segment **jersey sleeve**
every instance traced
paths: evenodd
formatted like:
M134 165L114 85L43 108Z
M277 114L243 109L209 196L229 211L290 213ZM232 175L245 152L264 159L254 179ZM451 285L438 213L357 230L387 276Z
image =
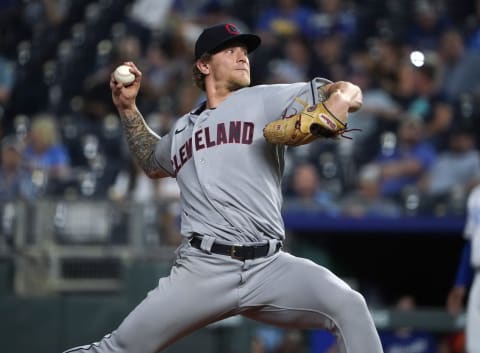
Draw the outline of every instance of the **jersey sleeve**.
M480 235L480 186L476 186L471 192L468 198L467 203L466 221L464 229L464 238L472 240L477 232L479 237Z
M305 107L296 98L310 105L315 104L326 99L319 88L326 84L331 83L329 80L322 78L316 78L308 82L304 82L280 85L265 86L269 89L265 89L262 95L263 103L265 111L265 116L268 122L293 115L301 111Z
M170 132L163 136L161 138L157 144L155 150L155 158L160 168L169 174L170 176L174 177L175 175L171 161L171 150L172 140L173 128Z

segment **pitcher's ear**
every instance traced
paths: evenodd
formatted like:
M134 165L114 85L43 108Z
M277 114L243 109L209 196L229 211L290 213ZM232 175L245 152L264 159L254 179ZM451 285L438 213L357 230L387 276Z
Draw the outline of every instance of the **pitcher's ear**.
M205 75L209 74L210 68L209 64L206 62L200 59L196 61L196 66L201 73Z

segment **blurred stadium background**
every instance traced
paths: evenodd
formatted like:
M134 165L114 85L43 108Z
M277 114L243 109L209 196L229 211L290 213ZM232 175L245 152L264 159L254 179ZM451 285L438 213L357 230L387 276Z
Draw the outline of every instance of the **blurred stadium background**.
M178 190L174 180L149 181L131 161L108 87L109 74L124 60L136 61L144 76L138 104L151 128L163 135L177 117L189 111L204 95L191 83L192 46L202 27L221 22L234 23L243 30L260 34L264 45L251 56L253 84L304 81L316 76L353 81L364 90L364 108L351 116L352 139L326 141L288 150L284 187L287 249L329 267L367 297L387 352L422 353L463 353L463 315L452 317L445 310L446 296L453 283L463 241L466 195L480 180L479 128L480 68L480 1L422 0L195 0L0 0L0 133L1 141L0 188L0 348L1 353L59 352L72 346L94 342L116 327L124 316L155 286L159 277L167 274L180 238L178 226ZM211 353L335 352L332 336L322 331L286 331L269 328L237 317L206 328L186 338L166 351Z

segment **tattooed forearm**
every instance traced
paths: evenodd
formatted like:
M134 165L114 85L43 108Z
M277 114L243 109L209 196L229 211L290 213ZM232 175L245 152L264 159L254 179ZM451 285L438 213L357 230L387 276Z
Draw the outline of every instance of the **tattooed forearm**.
M146 124L140 112L136 109L122 113L122 121L124 128L129 149L139 165L149 177L153 177L158 176L162 171L156 161L154 156L156 143L159 141L160 137L153 132Z

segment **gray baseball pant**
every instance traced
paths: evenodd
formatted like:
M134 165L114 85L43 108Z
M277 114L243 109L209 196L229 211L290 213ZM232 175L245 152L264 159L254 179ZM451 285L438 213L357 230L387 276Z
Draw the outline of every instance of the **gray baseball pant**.
M309 260L297 257L282 251L257 259L241 261L223 255L213 254L192 247L187 241L177 249L177 258L169 276L160 279L157 287L148 293L147 297L128 315L116 330L96 343L67 350L65 353L152 353L160 351L191 332L213 322L238 314L265 323L286 328L327 328L336 334L340 352L357 353L382 353L382 347L364 298L329 270Z

